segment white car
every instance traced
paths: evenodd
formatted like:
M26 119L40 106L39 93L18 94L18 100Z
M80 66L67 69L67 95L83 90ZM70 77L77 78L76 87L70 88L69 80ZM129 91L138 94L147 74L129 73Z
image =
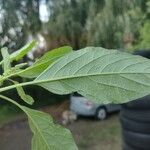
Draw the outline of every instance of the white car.
M73 93L71 96L70 101L71 101L70 106L71 111L72 111L78 115L89 116L96 116L96 118L102 120L106 118L108 113L115 112L115 111L119 111L121 107L120 105L116 104L105 104L107 105L94 103L92 101L88 100L84 97L77 93Z

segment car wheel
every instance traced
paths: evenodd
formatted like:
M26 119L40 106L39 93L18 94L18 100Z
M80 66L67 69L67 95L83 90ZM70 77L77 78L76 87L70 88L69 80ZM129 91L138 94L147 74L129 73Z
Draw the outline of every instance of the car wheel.
M107 116L107 112L105 108L103 107L101 107L97 109L96 114L96 118L100 120L104 120Z

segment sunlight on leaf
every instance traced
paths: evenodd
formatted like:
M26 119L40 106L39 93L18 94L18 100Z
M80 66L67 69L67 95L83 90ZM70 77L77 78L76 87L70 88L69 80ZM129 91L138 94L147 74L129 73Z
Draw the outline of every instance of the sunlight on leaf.
M34 78L41 74L48 66L57 60L61 57L71 52L72 52L72 48L68 46L63 46L65 47L61 47L50 51L46 53L31 66L19 73L18 75L23 77L30 78Z
M11 61L16 60L17 61L23 58L28 52L32 50L32 48L36 46L37 43L34 39L33 41L25 45L25 46L18 50L12 53L10 56Z

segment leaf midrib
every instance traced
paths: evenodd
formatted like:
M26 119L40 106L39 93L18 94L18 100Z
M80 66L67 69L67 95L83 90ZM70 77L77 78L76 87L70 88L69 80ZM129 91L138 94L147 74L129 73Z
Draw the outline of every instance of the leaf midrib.
M45 143L46 143L47 147L50 149L49 145L48 145L46 140L45 139L42 134L42 132L38 126L36 124L34 120L33 118L32 120L32 118L28 112L29 111L27 111L23 108L22 107L23 110L27 115L34 125L39 133L40 133L40 135ZM35 136L35 135L34 134L34 136Z
M74 76L69 76L54 78L50 78L45 80L44 78L44 80L42 79L39 80L38 77L39 79L41 75L42 77L42 74L35 79L35 80L29 82L19 83L21 84L12 85L5 87L1 88L0 91L1 92L11 89L21 86L31 85L34 84L38 84L48 82L52 82L62 80L77 78L85 77L94 76L109 75L125 74L150 74L150 72L114 72L110 73L104 73L90 74L82 75L82 74Z
M75 75L74 77L74 75L62 77L54 78L50 78L46 80L41 80L37 79L40 78L42 77L39 77L43 75L38 76L34 81L33 79L33 82L38 81L40 81L38 83L50 81L53 81L62 80L76 78L85 77L94 76L109 75L115 75L120 74L118 75L123 74L150 74L150 72L113 72L111 73L103 73L89 74L84 75L80 74L81 75Z

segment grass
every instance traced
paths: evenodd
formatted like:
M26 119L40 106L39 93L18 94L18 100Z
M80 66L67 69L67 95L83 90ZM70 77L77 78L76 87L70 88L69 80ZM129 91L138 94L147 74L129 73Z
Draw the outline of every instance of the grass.
M70 125L69 127L72 132L76 142L79 148L79 150L112 150L112 149L116 150L120 150L121 148L121 134L120 125L118 119L118 115L112 115L107 119L103 121L91 120L80 120L73 125Z
M18 119L18 118L21 113L21 112L18 108L13 105L9 105L11 104L7 105L4 105L0 106L0 127L4 126L5 124L10 123L10 122L15 120Z

